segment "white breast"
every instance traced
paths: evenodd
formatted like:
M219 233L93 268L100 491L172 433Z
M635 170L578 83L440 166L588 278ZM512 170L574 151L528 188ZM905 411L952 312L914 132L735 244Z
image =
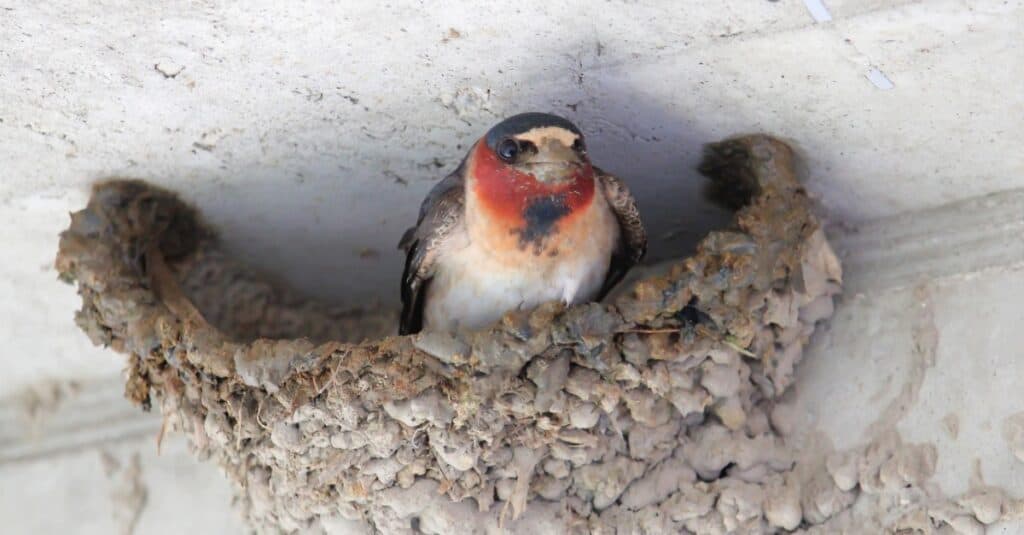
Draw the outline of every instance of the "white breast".
M485 327L499 319L509 310L533 308L545 302L559 300L570 305L592 301L600 290L608 270L611 255L619 239L619 227L616 219L600 192L595 192L594 201L576 221L577 229L563 229L559 237L559 255L535 255L529 250L523 252L518 262L509 262L507 258L499 259L471 240L468 232L463 231L452 241L438 261L438 267L427 291L424 313L424 331L452 331Z

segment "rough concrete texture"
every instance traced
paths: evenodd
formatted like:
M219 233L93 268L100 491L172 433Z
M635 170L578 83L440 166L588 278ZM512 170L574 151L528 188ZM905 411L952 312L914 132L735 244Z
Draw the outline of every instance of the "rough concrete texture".
M56 533L81 534L242 534L247 532L237 513L231 508L231 487L217 468L209 463L196 463L182 436L168 436L158 451L154 440L160 428L160 418L124 404L124 381L115 376L101 381L40 382L14 396L0 399L0 510L4 533L19 534Z
M231 488L213 466L197 464L180 436L166 440L159 456L150 439L143 442L110 442L55 456L50 455L10 464L0 461L0 518L4 518L4 532L14 534L64 533L145 534L209 534L242 535L246 531L230 507Z
M0 6L0 170L0 242L24 261L0 264L1 317L22 317L18 323L0 322L0 335L20 340L50 334L47 347L21 348L30 363L14 371L4 388L14 388L42 375L68 378L112 373L114 363L98 370L84 363L101 361L68 332L62 311L73 301L70 292L52 289L48 260L67 213L84 204L90 182L114 174L137 176L171 187L201 208L240 258L332 302L396 301L401 262L394 245L432 183L455 166L470 143L501 116L528 109L556 111L576 120L586 132L596 163L631 182L653 232L652 259L677 256L727 216L697 200L693 167L702 142L745 130L771 131L796 140L808 159L810 190L828 206L830 217L854 223L1018 186L1023 157L1016 146L1024 127L1010 110L1021 108L1022 44L1006 37L1022 33L1022 6L1016 1L833 0L826 3L833 21L817 24L800 1L693 4L610 2L589 6L528 0L501 7L477 0L428 9L416 1L283 4L276 2L61 2L58 6L18 0ZM874 65L896 85L882 91L865 77ZM37 302L30 312L6 303Z
M427 334L352 345L303 339L235 341L210 326L181 289L171 269L208 273L204 290L239 296L251 282L214 267L227 260L202 252L217 247L191 211L172 197L136 182L102 185L62 238L58 270L78 283L84 301L78 324L95 340L130 354L127 396L145 407L159 402L167 427L184 429L200 457L212 456L235 482L249 521L261 532L339 532L332 523L341 518L387 533L523 532L542 533L629 531L719 533L877 531L974 532L1024 515L1024 504L1001 487L987 486L979 472L969 489L950 498L932 482L939 456L933 443L905 442L896 426L919 395L926 368L933 366L938 340L933 311L920 288L913 295L924 305L910 325L914 366L896 397L864 432L866 440L836 449L826 436L800 423L809 412L783 400L815 323L831 316L842 273L793 175L791 155L784 145L753 138L715 146L701 170L720 181L754 183L755 199L737 214L736 228L708 235L694 256L662 277L641 281L611 308L596 305L511 314L494 328L463 338ZM263 317L301 327L332 321L321 309L298 303ZM1003 427L1011 457L1020 424L1011 418ZM211 313L213 324L233 325ZM223 307L231 315L247 307Z

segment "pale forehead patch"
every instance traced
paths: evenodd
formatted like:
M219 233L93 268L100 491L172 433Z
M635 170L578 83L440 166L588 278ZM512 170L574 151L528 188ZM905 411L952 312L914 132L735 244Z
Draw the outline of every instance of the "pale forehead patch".
M514 137L520 140L532 142L535 146L542 147L545 139L550 139L555 140L568 147L572 145L580 136L572 131L556 126L546 126L533 128Z

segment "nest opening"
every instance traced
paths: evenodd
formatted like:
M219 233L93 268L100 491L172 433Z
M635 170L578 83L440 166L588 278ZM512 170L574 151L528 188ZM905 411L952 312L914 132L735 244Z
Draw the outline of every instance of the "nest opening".
M553 304L508 315L489 329L458 335L431 333L394 338L395 313L345 310L305 300L230 259L198 214L170 193L138 181L113 180L96 186L91 200L62 235L57 267L65 279L77 282L84 303L76 321L94 341L129 355L126 394L135 404L160 406L167 429L183 430L199 457L215 459L235 484L245 516L259 532L346 532L354 523L386 533L573 532L612 531L707 532L787 530L827 519L843 507L822 512L821 495L841 504L849 492L838 488L805 488L795 483L793 454L781 444L787 423L775 403L792 383L794 369L817 322L830 317L842 274L794 171L794 155L787 145L766 136L747 136L709 145L701 170L711 179L711 195L738 209L733 227L705 237L695 255L674 265L667 274L635 282L612 303L563 307Z

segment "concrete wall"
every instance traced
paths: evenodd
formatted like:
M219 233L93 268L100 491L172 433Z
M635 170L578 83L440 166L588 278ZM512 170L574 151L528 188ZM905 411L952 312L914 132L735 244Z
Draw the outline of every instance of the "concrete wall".
M151 437L158 422L135 415L118 400L118 359L93 347L73 325L74 290L56 282L51 263L67 213L83 205L89 184L102 176L129 175L164 183L198 204L239 255L307 291L340 303L395 302L401 262L394 246L430 185L456 165L469 145L501 116L531 108L564 114L584 128L596 163L627 178L639 196L654 238L652 259L677 256L725 215L699 201L694 167L701 143L740 131L765 130L792 138L806 155L810 188L820 199L847 251L850 290L832 327L808 361L801 396L830 401L835 417L818 419L839 443L855 442L901 390L914 365L905 361L913 305L926 295L940 337L934 365L922 368L912 408L900 417L910 437L940 442L943 484L956 485L976 456L988 481L1024 491L1020 470L999 432L1014 408L1007 392L1024 378L1021 362L1019 232L979 248L977 236L993 220L1012 230L1024 208L1017 195L995 197L1005 211L986 219L991 204L930 208L1024 186L1023 121L1024 7L1017 1L827 0L831 21L816 21L804 1L699 2L464 2L429 8L419 2L89 2L35 3L17 0L0 5L0 195L0 334L3 368L0 485L4 485L0 519L25 518L16 532L106 533L134 502L103 490L130 468L131 452L139 452L147 499L136 527L147 534L180 519L180 500L193 497L218 534L229 530L228 492L211 466L194 464L178 445L156 458ZM89 416L60 412L76 395L98 400ZM48 503L62 497L83 502L55 513ZM947 414L955 414L960 433L941 431ZM104 449L118 461L104 473ZM918 234L892 236L910 227Z
M955 202L939 208L886 218L862 225L858 230L834 233L846 267L845 293L831 322L813 340L790 397L807 430L822 433L836 450L843 451L876 440L884 433L895 430L907 444L927 444L935 448L937 463L933 481L939 494L954 496L989 485L1002 488L1018 498L1024 497L1024 398L1020 393L1024 367L1024 271L1024 189ZM1024 518L989 527L988 533L1022 533Z

